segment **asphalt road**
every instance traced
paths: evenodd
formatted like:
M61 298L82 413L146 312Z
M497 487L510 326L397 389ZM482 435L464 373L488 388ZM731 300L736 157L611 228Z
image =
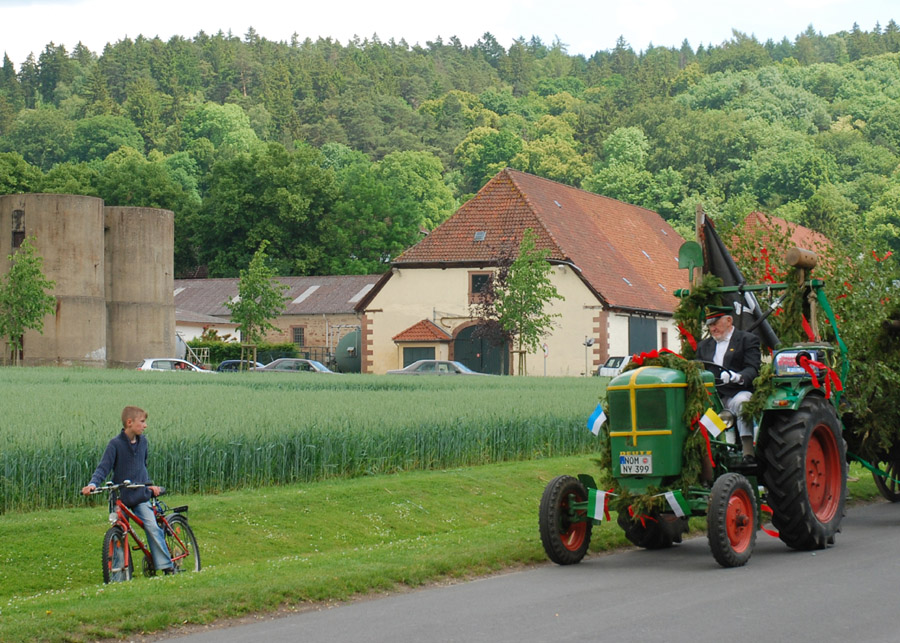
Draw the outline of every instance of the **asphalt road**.
M174 640L195 643L262 641L266 643L309 642L511 642L618 641L715 643L805 641L893 642L900 640L900 614L897 590L900 585L900 504L879 503L851 508L835 546L816 552L793 552L778 540L760 532L753 556L745 568L723 569L714 562L705 537L695 538L664 551L633 550L588 558L578 565L562 567L551 564L459 584L431 588L222 629L214 629Z

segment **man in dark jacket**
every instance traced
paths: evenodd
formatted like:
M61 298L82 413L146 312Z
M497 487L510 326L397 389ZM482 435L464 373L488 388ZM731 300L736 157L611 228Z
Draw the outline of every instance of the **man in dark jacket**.
M154 512L149 502L150 498L161 493L160 487L152 486L147 469L148 450L146 438L142 437L147 425L147 413L141 409L133 406L126 406L122 413L123 430L108 443L100 462L89 483L82 490L83 495L87 495L103 482L111 470L113 483L120 484L127 480L135 484L144 484L148 486L129 489L123 488L120 497L122 501L142 521L156 570L169 574L173 572L173 563L162 531L156 523Z
M729 312L715 311L707 315L706 322L710 335L699 343L697 350L698 359L716 364L722 368L718 376L721 383L718 390L724 404L738 419L737 424L745 461L752 462L754 456L752 423L742 420L740 415L743 404L749 400L752 394L752 382L758 376L761 360L759 339L754 334L734 328L733 317Z

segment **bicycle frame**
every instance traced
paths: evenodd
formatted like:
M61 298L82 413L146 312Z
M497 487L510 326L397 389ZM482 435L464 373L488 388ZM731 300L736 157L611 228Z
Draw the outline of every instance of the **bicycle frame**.
M119 484L110 488L109 501L109 514L111 526L119 526L124 534L125 548L127 552L140 550L148 560L152 562L152 554L148 547L133 528L131 522L135 522L144 529L144 522L128 508L119 498L118 490ZM191 554L177 532L173 530L165 514L167 508L156 496L150 500L158 526L163 530L164 536L171 536L179 544L181 553L175 554L169 552L174 564ZM129 535L134 541L134 546L129 546ZM131 486L144 486L142 485L127 485Z

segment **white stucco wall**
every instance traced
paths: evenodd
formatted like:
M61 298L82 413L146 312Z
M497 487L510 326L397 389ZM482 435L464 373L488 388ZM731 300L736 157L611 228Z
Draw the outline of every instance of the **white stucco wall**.
M226 335L231 335L230 341L239 341L239 335L236 324L224 324L220 325L214 324L192 324L181 322L176 323L176 333L182 337L185 342L201 337L205 328L216 330L220 338Z
M451 335L458 327L471 323L468 300L470 270L465 268L441 269L398 269L367 307L372 355L371 372L378 373L401 367L402 352L392 338L423 319L430 319ZM553 301L552 311L559 314L552 332L542 340L548 350L546 362L542 349L526 356L528 375L578 376L595 369L595 348L585 349L584 340L592 336L596 342L607 342L602 329L596 333L594 320L600 304L570 266L559 265L552 268L551 279L565 301ZM611 317L610 343L626 353L628 332L627 318L617 321ZM518 361L514 355L510 364L517 369Z

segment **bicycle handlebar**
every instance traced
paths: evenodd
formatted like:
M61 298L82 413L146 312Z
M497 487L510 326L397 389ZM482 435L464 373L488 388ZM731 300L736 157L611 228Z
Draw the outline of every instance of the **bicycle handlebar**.
M89 495L94 495L115 490L122 488L140 488L150 486L157 486L155 485L150 485L146 483L133 483L129 480L126 480L121 483L116 484L109 482L101 486L95 488L89 492ZM166 492L166 487L159 487L160 493L156 497L164 495Z

